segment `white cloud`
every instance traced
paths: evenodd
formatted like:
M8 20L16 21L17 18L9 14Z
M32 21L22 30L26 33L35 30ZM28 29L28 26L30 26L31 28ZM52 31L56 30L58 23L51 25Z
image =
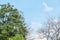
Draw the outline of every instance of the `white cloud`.
M33 34L39 33L37 32L39 28L40 29L42 25L41 23L35 22L31 22L30 27L29 25L30 30L29 28L29 33L35 33Z
M42 24L37 22L31 22L30 28L31 26L32 29L36 29L41 28Z
M39 34L39 33L35 34L36 32L35 33L32 33L32 32L28 33L28 35L26 37L27 40L46 40L46 38L42 38L44 36ZM32 31L36 30L36 29L38 30L38 28L41 28L42 24L37 22L31 22L30 28L31 27L31 29L33 29ZM41 38L42 38L42 39Z
M53 11L53 7L48 6L45 2L43 2L44 10L45 12L49 12Z
M60 1L58 0L52 0L55 1Z
M40 38L41 35L40 34L31 34L27 36L27 40L47 40L45 37L43 38L42 39ZM42 36L43 36L43 35Z

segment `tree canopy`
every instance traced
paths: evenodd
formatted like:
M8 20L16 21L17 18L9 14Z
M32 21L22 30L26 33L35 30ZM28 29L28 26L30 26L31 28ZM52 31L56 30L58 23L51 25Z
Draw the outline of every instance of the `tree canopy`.
M21 14L23 13L21 13L15 8L8 3L9 4L4 4L0 5L0 40L8 40L8 38L16 36L18 34L23 36L17 36L23 38L25 39L25 36L27 32L27 30L25 24L23 15ZM20 40L19 38L18 40ZM22 40L22 39L21 38L21 40Z

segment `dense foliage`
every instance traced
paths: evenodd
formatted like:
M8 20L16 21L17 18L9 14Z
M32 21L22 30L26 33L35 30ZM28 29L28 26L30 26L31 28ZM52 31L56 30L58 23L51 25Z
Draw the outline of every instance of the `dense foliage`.
M8 40L24 40L24 38L22 37L23 36L18 34L13 37L8 38Z
M27 32L26 27L24 22L24 18L22 15L17 9L10 5L9 3L7 4L0 5L0 40L10 40L10 39L13 40L13 39L16 40L17 39L17 40L22 40L25 39L25 36ZM11 38L12 37L12 38ZM15 38L16 38L16 39ZM18 38L18 39L17 38Z

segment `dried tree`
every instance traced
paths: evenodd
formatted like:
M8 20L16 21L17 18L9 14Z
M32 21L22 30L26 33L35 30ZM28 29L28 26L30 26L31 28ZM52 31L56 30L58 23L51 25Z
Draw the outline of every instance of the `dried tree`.
M58 40L60 38L59 34L60 36L60 19L55 20L57 19L50 19L52 20L48 20L44 25L43 23L43 29L39 29L39 33L42 33L40 32L44 33L44 34L47 39L48 40Z

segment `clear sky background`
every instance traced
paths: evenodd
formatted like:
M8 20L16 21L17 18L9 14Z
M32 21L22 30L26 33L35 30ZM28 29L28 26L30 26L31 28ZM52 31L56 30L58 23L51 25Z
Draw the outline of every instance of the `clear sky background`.
M36 33L36 30L39 28L41 28L41 24L45 22L45 20L46 22L48 18L49 19L51 17L55 17L56 18L60 17L60 0L0 0L0 4L4 4L11 3L9 4L14 5L14 7L18 9L19 10L20 10L24 13L25 21L27 24L28 25L30 25L33 30L32 29L33 33Z

